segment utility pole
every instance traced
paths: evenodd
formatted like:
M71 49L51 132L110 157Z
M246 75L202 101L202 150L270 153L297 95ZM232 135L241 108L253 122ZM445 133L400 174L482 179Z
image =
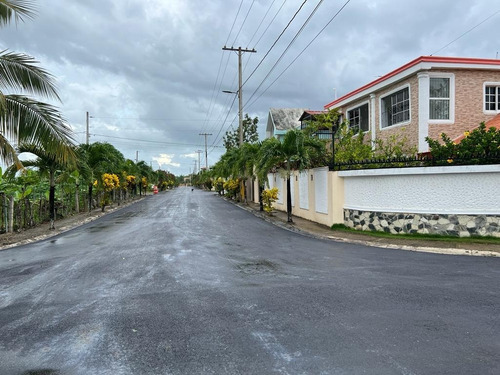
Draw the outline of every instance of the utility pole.
M242 98L242 52L249 52L254 53L258 52L254 49L242 49L241 47L235 48L231 47L231 49L225 46L221 49L231 51L238 51L238 61L239 83L238 88L239 110L239 146L243 145L243 116L242 109L243 111Z
M197 150L196 153L198 153L198 165L200 170L201 170L200 155L202 152L201 150Z
M197 162L195 159L194 164L193 176L195 174L197 174Z
M136 151L136 156L135 160L136 164L138 163L138 159L139 151Z
M89 142L89 113L87 110L86 115L86 143L88 146Z
M207 156L208 158L207 149L207 136L211 136L213 134L209 133L202 133L198 134L205 137L205 159L206 163L205 164L206 170L208 170L208 161Z

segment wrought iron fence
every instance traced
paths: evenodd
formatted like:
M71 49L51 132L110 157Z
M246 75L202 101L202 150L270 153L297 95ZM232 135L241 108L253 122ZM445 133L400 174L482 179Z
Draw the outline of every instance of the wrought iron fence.
M441 159L433 157L429 153L421 154L416 157L404 157L384 159L353 160L353 161L338 163L332 161L329 166L331 170L335 171L344 170L367 169L392 168L405 168L430 166L471 165L479 165L500 164L500 151L486 154L472 154L465 157L457 155L445 159Z

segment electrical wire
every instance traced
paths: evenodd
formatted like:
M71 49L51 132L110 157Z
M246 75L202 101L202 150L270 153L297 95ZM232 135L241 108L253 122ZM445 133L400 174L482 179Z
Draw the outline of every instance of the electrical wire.
M255 1L256 0L253 0L250 6L242 23L238 32L232 45L234 46L238 37L239 36L244 25L252 8Z
M250 40L247 44L247 47L245 48L249 49L249 46L252 42L255 36L262 25L268 14L270 10L274 4L276 0L273 0L260 22L257 28L253 34Z
M337 12L333 16L326 24L314 37L304 48L292 61L277 77L258 97L254 99L254 101L247 105L245 103L242 108L249 108L273 85L295 62L307 49L319 36L330 24L344 9L348 5L351 0L347 0ZM250 99L246 102L250 101Z
M302 32L312 18L323 2L325 0L320 0L316 6L305 21L301 27L297 32L293 38L277 60L271 68L264 78L252 94L248 100L250 101L274 70L293 44L294 44L298 37Z
M187 146L204 147L204 145L198 144L181 143L173 142L156 141L152 140L148 140L133 138L121 137L102 134L95 133L91 133L90 135L96 137L101 137L115 139L130 141L138 142L151 143L166 145L173 146ZM213 146L216 147L221 147L219 146Z
M280 39L291 24L305 4L308 0L304 0L303 2L293 16L286 26L279 35L278 37L273 43L269 49L264 56L244 82L243 81L242 87L244 86L257 70L275 46Z
M432 56L446 48L450 45L452 44L463 37L464 36L484 23L499 13L500 13L500 10L497 10L496 12L489 16L478 24L473 27L462 34L458 37L453 40L438 50L431 54L429 55Z
M270 27L278 15L285 4L287 0L284 0L280 7L263 32L257 41L254 47L255 50L255 48L259 43Z

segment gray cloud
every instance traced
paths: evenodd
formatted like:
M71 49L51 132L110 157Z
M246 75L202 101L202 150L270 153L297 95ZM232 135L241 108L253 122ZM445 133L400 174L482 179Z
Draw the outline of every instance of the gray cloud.
M204 140L198 133L214 133L209 139L210 146L219 132L217 147L222 145L223 132L237 125L237 100L228 113L234 95L220 94L220 90L237 90L237 54L222 51L222 45L256 48L258 53L244 55L245 79L249 76L298 8L299 2L287 2L259 43L255 44L283 1L277 0L257 33L256 29L271 2L256 0L240 32L243 19L252 1L244 1L233 31L229 33L241 0L129 0L88 0L80 2L52 0L48 6L39 1L37 17L33 20L3 28L0 48L24 52L36 57L57 79L62 100L61 111L76 130L78 142L84 142L85 112L90 112L91 141L108 141L133 160L138 150L140 158L158 168L157 161L176 174L188 173L197 159L196 150L203 148ZM268 108L273 107L299 107L320 109L334 98L350 91L422 55L433 53L495 12L500 8L495 0L471 3L465 0L429 1L353 0L289 69L264 93L268 87L333 16L344 2L325 1L269 78L255 91L317 3L309 1L260 67L244 86L245 112L260 118L260 133L264 134ZM495 31L500 15L497 15L437 54L442 55L494 58L500 47ZM211 148L209 164L216 162L224 148Z

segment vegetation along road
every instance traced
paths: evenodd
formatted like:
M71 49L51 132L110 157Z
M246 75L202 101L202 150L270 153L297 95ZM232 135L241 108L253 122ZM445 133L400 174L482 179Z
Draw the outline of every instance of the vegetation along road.
M314 239L279 228L208 192L180 188L146 199L61 235L33 244L0 251L0 374L384 374L500 374L499 259L408 252Z

